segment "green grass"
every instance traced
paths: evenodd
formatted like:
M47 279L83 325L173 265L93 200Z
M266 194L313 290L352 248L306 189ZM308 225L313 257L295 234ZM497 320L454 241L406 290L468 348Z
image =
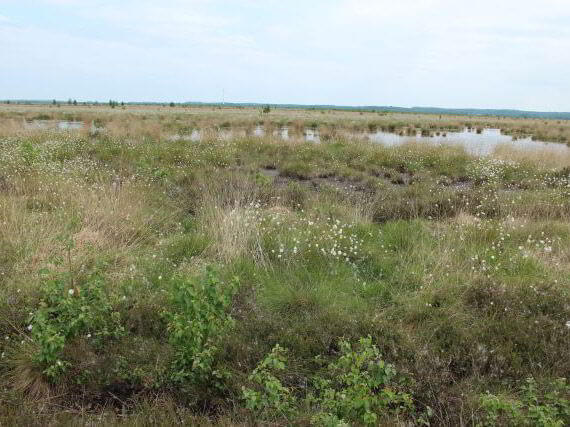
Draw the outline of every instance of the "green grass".
M339 417L350 423L362 421L349 406L370 398L381 422L444 425L528 422L536 412L520 391L527 377L537 380L536 407L566 424L570 421L560 408L568 402L567 387L555 399L545 391L570 371L567 355L570 338L570 196L567 171L528 160L476 159L456 148L413 145L392 148L334 137L320 144L276 142L267 137L193 142L159 140L145 130L135 133L125 136L38 133L0 138L0 424L84 423L131 424L149 423L232 424L260 422L305 423ZM341 355L359 358L345 347L369 335L381 358L398 372L394 398L381 397L365 368L357 376L367 398L334 377ZM290 393L294 408L279 412L266 405L262 416L242 398L243 384L261 393L266 385L252 382L252 372L277 344L288 350L286 368L264 376L269 386ZM344 409L318 393L331 390L359 395ZM278 408L279 395L258 395ZM313 385L315 377L334 381L324 388ZM397 396L409 396L410 402L398 409ZM204 279L212 267L216 278ZM519 402L511 414L509 402Z

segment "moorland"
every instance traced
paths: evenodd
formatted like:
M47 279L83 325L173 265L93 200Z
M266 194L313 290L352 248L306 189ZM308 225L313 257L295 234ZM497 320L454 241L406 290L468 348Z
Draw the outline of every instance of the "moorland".
M391 147L354 135L379 130L397 135L436 135L468 129L477 134L493 127L506 135L564 144L570 143L570 121L352 111L160 106L2 106L0 113L0 425L107 424L437 425L568 425L570 421L569 384L570 358L570 152L518 149L516 143L496 147L488 156L474 156L459 146L412 141ZM309 131L319 131L319 141L306 141ZM287 139L275 131L287 127ZM199 130L197 138L183 138Z

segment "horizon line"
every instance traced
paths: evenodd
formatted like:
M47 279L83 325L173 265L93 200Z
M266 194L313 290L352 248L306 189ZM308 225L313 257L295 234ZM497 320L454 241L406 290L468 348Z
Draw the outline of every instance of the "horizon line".
M182 101L178 102L172 101L119 101L112 99L104 101L94 100L78 100L73 98L63 99L52 98L54 99L0 99L0 103L4 104L39 105L54 103L65 105L73 105L74 100L78 105L95 104L107 104L111 102L126 105L194 105L217 106L264 106L268 105L273 107L306 109L313 108L355 110L381 110L395 112L411 112L430 113L430 111L419 111L422 110L433 110L442 114L449 114L453 112L464 112L460 114L469 114L465 112L486 112L491 114L499 112L530 114L553 114L570 115L570 111L561 111L527 110L515 108L471 107L451 107L429 106L414 106L406 107L394 105L376 105L324 104L282 103L239 101Z

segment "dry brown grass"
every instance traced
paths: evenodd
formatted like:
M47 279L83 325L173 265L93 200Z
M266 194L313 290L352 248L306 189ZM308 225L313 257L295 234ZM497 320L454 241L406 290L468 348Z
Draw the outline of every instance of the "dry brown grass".
M451 220L461 226L471 226L480 223L480 218L463 211L461 211Z
M20 249L14 274L25 277L33 274L43 267L48 267L55 270L66 270L70 266L54 263L54 257L65 252L66 241L72 240L71 259L73 265L78 266L102 252L117 253L130 253L142 244L153 244L153 227L167 222L176 212L153 209L153 203L148 192L138 184L126 182L118 187L108 182L89 188L78 186L65 180L59 180L45 176L36 178L28 177L24 180L16 180L12 190L0 194L0 241L7 245ZM48 193L44 184L47 179L50 183Z
M263 255L260 246L260 219L262 215L262 210L259 204L259 190L256 186L241 175L230 174L221 189L218 184L214 185L206 183L202 184L201 205L199 215L202 232L210 237L212 242L206 253L214 258L226 263L231 261L249 252L259 261L263 261Z
M0 380L1 387L7 387L16 392L26 395L30 401L34 401L38 403L41 401L48 401L50 398L59 395L57 388L55 388L46 381L45 377L40 369L32 363L30 355L37 352L37 345L30 340L26 339L24 345L22 345L20 354L4 362L12 368L10 374Z
M513 160L519 162L531 162L537 166L553 168L562 168L570 165L570 150L565 150L555 151L547 149L539 150L524 150L518 149L510 145L499 145L493 153L493 157L504 160Z
M75 106L63 105L59 107L48 105L5 105L0 105L0 136L4 127L7 134L14 131L14 127L22 126L23 120L29 120L40 115L47 115L55 119L65 119L69 117L84 121L90 126L93 120L101 120L113 135L141 136L146 135L157 137L175 134L177 128L191 127L196 126L202 129L216 128L223 123L250 130L259 122L264 123L269 135L273 129L283 124L289 125L291 135L301 135L305 128L316 123L325 136L335 136L338 131L364 131L371 127L398 132L413 128L435 131L439 129L462 129L467 126L474 128L492 127L501 129L505 132L517 136L526 136L533 135L536 139L569 143L570 139L570 120L552 120L478 116L425 114L409 113L387 113L332 110L284 109L274 108L269 115L261 115L258 108L187 106L130 105L112 109L107 105L81 105ZM10 120L15 120L10 124L6 123Z

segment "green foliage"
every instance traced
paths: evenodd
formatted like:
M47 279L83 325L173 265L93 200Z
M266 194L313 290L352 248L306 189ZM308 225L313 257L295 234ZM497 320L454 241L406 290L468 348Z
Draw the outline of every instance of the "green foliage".
M337 361L330 363L324 377L316 376L313 381L316 392L308 396L308 402L319 411L312 419L316 424L331 425L341 423L353 423L376 424L381 417L388 415L405 415L413 413L414 409L411 396L397 390L397 372L393 365L387 363L382 360L378 349L372 342L371 337L359 339L358 345L354 350L350 343L344 339L339 342L341 354Z
M43 284L43 297L37 310L31 314L28 328L31 332L31 338L37 344L38 348L33 360L42 367L45 375L51 380L56 380L71 365L63 359L62 354L67 343L72 339L81 335L86 337L89 344L96 348L100 348L107 339L119 337L123 333L119 313L114 311L109 298L105 292L103 280L97 276L90 277L82 286L70 286L66 275L60 275L54 279L48 280Z
M276 416L291 417L295 412L295 401L289 389L283 386L280 380L275 376L277 372L281 372L285 370L286 356L286 350L281 347L277 344L272 350L256 367L248 379L256 384L258 391L246 387L242 387L242 394L248 409L253 411L259 416L265 419Z
M339 340L340 355L337 360L329 364L323 376L314 376L311 381L312 387L302 403L313 415L310 422L317 425L336 426L355 424L376 424L384 416L408 416L414 414L414 406L410 395L397 390L397 373L393 365L385 363L380 357L379 349L372 343L371 337L360 339L356 350L346 339ZM291 419L298 411L301 402L291 392L289 388L283 386L275 374L285 370L285 350L277 344L270 353L254 370L248 379L257 385L257 391L243 386L242 393L246 407L265 419L271 416L279 416ZM321 356L317 356L317 361L321 361Z
M561 427L570 424L570 402L568 398L570 394L570 387L567 383L565 378L558 379L550 383L542 392L533 378L528 378L525 385L520 387L520 397L513 399L488 393L480 397L481 406L484 412L480 426L493 426L498 425L521 426Z
M20 145L20 154L24 164L27 166L33 165L38 159L41 155L40 149L36 146L30 141L27 141Z
M175 356L172 369L171 379L178 383L207 384L213 377L216 386L225 374L216 369L216 357L223 339L235 322L228 312L233 296L238 286L237 278L228 283L221 282L213 271L209 269L204 277L198 280L190 280L179 277L173 279L171 293L172 311L165 311L164 315L168 323L169 340L175 351Z

